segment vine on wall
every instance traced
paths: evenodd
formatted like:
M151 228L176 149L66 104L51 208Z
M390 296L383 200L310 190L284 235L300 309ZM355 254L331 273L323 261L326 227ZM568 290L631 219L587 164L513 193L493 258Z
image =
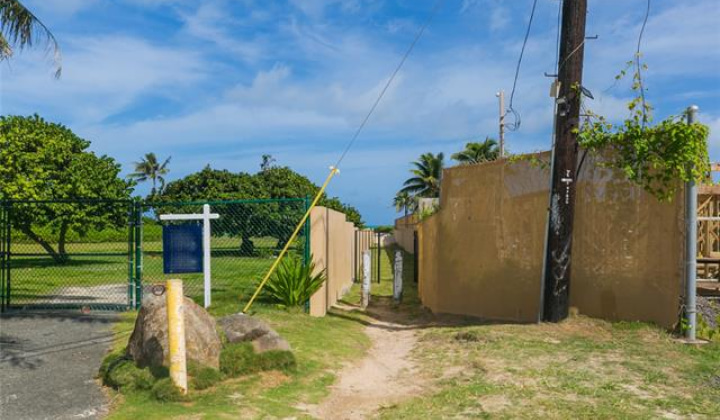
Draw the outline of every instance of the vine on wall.
M707 143L709 132L708 127L699 123L687 124L682 116L672 116L653 126L648 125L652 122L652 108L643 98L640 70L648 68L644 65L636 69L631 87L637 96L627 104L631 115L622 124L616 125L609 123L606 118L587 111L588 119L579 130L578 139L580 146L591 152L609 152L609 158L604 164L622 170L629 180L639 185L659 200L670 201L682 183L692 179L699 182L707 178L710 170ZM624 69L615 79L619 80L627 73Z

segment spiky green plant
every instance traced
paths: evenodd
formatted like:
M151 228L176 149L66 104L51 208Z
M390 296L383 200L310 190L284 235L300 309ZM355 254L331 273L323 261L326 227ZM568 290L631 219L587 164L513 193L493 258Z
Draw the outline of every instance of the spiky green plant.
M286 257L281 263L264 288L265 295L286 307L299 306L304 305L310 298L322 285L326 279L325 270L315 273L315 263L304 264L298 257Z

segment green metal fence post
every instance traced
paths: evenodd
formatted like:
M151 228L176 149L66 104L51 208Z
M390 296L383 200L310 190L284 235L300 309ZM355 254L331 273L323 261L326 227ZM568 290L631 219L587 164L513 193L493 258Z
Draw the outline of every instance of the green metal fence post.
M142 288L143 266L143 252L142 247L143 223L142 219L143 209L143 202L138 200L139 201L135 201L135 275L135 309L139 309L142 303Z
M5 215L6 211L5 208L6 204L4 201L0 201L0 312L4 312L5 306L5 274L6 276L5 256L6 240L5 236L6 232L6 219Z
M6 213L6 233L5 264L6 268L5 285L5 309L9 308L11 304L11 287L12 265L11 261L12 243L11 237L12 231L12 209L13 211L12 201L9 201Z
M128 226L128 253L127 257L128 267L128 308L136 308L136 303L134 299L135 295L134 266L134 245L135 211L134 202L130 202L128 205L128 212L127 216Z

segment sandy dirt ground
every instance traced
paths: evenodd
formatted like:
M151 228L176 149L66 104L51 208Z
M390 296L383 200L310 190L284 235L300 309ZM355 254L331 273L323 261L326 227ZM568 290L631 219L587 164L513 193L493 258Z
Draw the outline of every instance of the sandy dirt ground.
M411 357L411 352L416 344L416 330L419 325L406 323L403 314L394 312L388 305L374 307L367 313L371 316L365 330L372 342L372 346L364 359L347 366L338 373L338 379L333 387L329 396L317 406L307 407L308 414L321 419L363 419L372 417L379 408L419 395L426 383L417 373L417 368ZM341 307L342 311L353 308Z

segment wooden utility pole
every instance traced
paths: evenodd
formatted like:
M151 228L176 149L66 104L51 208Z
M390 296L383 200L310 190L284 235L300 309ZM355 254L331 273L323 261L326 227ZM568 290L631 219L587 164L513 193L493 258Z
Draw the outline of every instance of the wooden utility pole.
M543 320L553 322L561 321L567 317L569 308L572 239L576 184L576 175L578 147L576 130L579 124L584 47L587 0L563 0L561 39L558 67L559 94L557 98L557 110L555 124L556 129L551 178L551 191L549 211L549 225L546 248L543 290Z

